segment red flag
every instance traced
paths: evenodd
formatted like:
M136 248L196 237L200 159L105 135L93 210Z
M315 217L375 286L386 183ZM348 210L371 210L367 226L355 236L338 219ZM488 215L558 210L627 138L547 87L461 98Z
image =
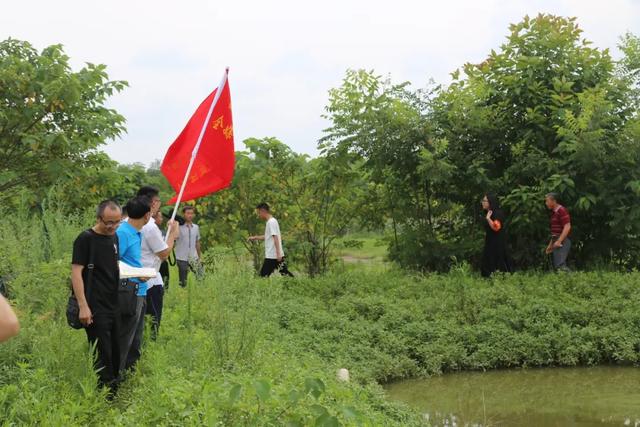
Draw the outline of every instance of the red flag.
M228 82L225 77L223 86L213 91L202 103L195 112L179 136L170 147L165 156L160 169L176 192L179 193L195 147L203 127L207 120L206 127L183 193L182 201L188 201L224 189L230 185L233 177L234 169L234 145L231 100ZM208 121L207 115L219 89L221 93ZM176 203L177 195L167 203L172 204Z

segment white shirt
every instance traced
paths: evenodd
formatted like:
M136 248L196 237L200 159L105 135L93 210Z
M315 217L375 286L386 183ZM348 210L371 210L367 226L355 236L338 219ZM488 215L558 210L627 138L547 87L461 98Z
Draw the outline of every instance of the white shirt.
M161 231L153 218L141 229L142 236L141 255L141 260L143 267L154 268L157 272L156 277L146 281L148 288L156 285L163 286L163 281L159 269L162 261L156 254L163 251L169 247L164 240Z
M282 245L281 233L278 222L273 216L266 222L264 239L265 245L265 258L270 259L277 259L277 253L276 248L275 241L276 237L280 243L281 255L284 256L284 249Z
M199 226L193 223L189 225L185 223L179 227L179 236L176 243L175 248L176 260L189 261L193 259L198 259L198 255L196 247L196 242L200 240Z

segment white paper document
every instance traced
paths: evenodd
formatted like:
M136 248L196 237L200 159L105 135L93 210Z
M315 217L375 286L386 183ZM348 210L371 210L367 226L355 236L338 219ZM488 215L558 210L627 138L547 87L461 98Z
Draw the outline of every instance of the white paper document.
M151 278L156 277L157 271L153 268L144 268L134 267L127 264L119 260L120 279L133 278Z

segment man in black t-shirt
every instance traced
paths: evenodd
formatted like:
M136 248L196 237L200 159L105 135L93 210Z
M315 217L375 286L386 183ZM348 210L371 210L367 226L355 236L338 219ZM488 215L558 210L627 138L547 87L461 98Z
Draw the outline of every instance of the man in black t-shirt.
M119 281L118 248L115 232L121 221L122 212L120 206L112 201L104 201L97 207L97 222L92 228L82 232L75 240L73 247L71 278L74 292L80 309L79 318L85 329L89 343L95 346L97 354L96 367L98 371L100 385L109 388L111 394L116 392L119 376L118 313L117 297ZM90 268L93 268L92 276L89 284L87 279Z

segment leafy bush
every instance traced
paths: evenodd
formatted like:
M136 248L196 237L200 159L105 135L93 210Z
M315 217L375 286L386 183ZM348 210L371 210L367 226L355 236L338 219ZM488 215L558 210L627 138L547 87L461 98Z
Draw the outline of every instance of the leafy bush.
M251 266L214 254L204 281L193 281L186 290L173 285L166 297L165 314L159 340L145 343L144 354L137 371L128 378L114 403L108 404L102 391L96 389L96 379L84 333L68 329L64 320L69 254L46 262L41 248L36 262L12 262L9 287L22 324L20 336L0 346L0 410L7 425L325 425L422 425L419 415L386 400L379 383L460 370L559 365L634 364L640 363L640 275L596 272L564 275L514 274L483 280L471 274L467 265L457 266L450 274L410 275L399 271L370 268L348 269L321 278L288 280L254 278ZM11 234L1 234L0 243L10 246L11 259L25 255ZM349 368L353 382L339 383L334 376L338 368ZM79 223L73 231L50 234L60 240L54 246L75 236L82 227ZM35 217L28 223L12 223L13 229L26 230L39 221ZM5 216L0 222L0 228L7 229L6 221L16 221ZM41 243L46 236L33 233L33 240Z
M420 229L416 230L408 228L399 235L397 241L392 241L389 247L389 258L403 268L421 271L430 271L447 272L454 266L463 261L478 264L481 248L481 238L468 238L456 240L450 239L440 239L432 235L428 230Z
M565 366L607 364L640 364L640 275L597 272L562 275L522 274L498 276L491 280L482 280L469 273L467 268L459 268L447 275L408 276L403 273L357 270L314 280L301 280L281 294L274 303L274 320L281 328L281 342L292 346L290 351L311 351L335 367L348 367L352 372L352 377L364 383L374 381L383 382L460 370L540 366Z
M115 402L108 404L103 391L96 389L96 378L84 332L69 329L64 319L64 307L68 293L69 253L65 253L59 260L13 263L9 286L22 326L21 335L0 346L0 411L5 425L270 425L308 425L327 426L350 425L420 425L420 416L386 401L379 386L337 382L334 368L311 352L290 352L280 342L280 326L273 322L273 307L287 290L277 283L256 279L249 268L241 264L217 261L205 280L192 282L187 290L173 285L165 300L165 314L158 342L145 342L144 355L136 371L125 381ZM9 234L3 234L0 243L8 242ZM74 236L82 227L77 226L69 236ZM26 224L13 224L23 230ZM21 255L17 244L14 255Z

